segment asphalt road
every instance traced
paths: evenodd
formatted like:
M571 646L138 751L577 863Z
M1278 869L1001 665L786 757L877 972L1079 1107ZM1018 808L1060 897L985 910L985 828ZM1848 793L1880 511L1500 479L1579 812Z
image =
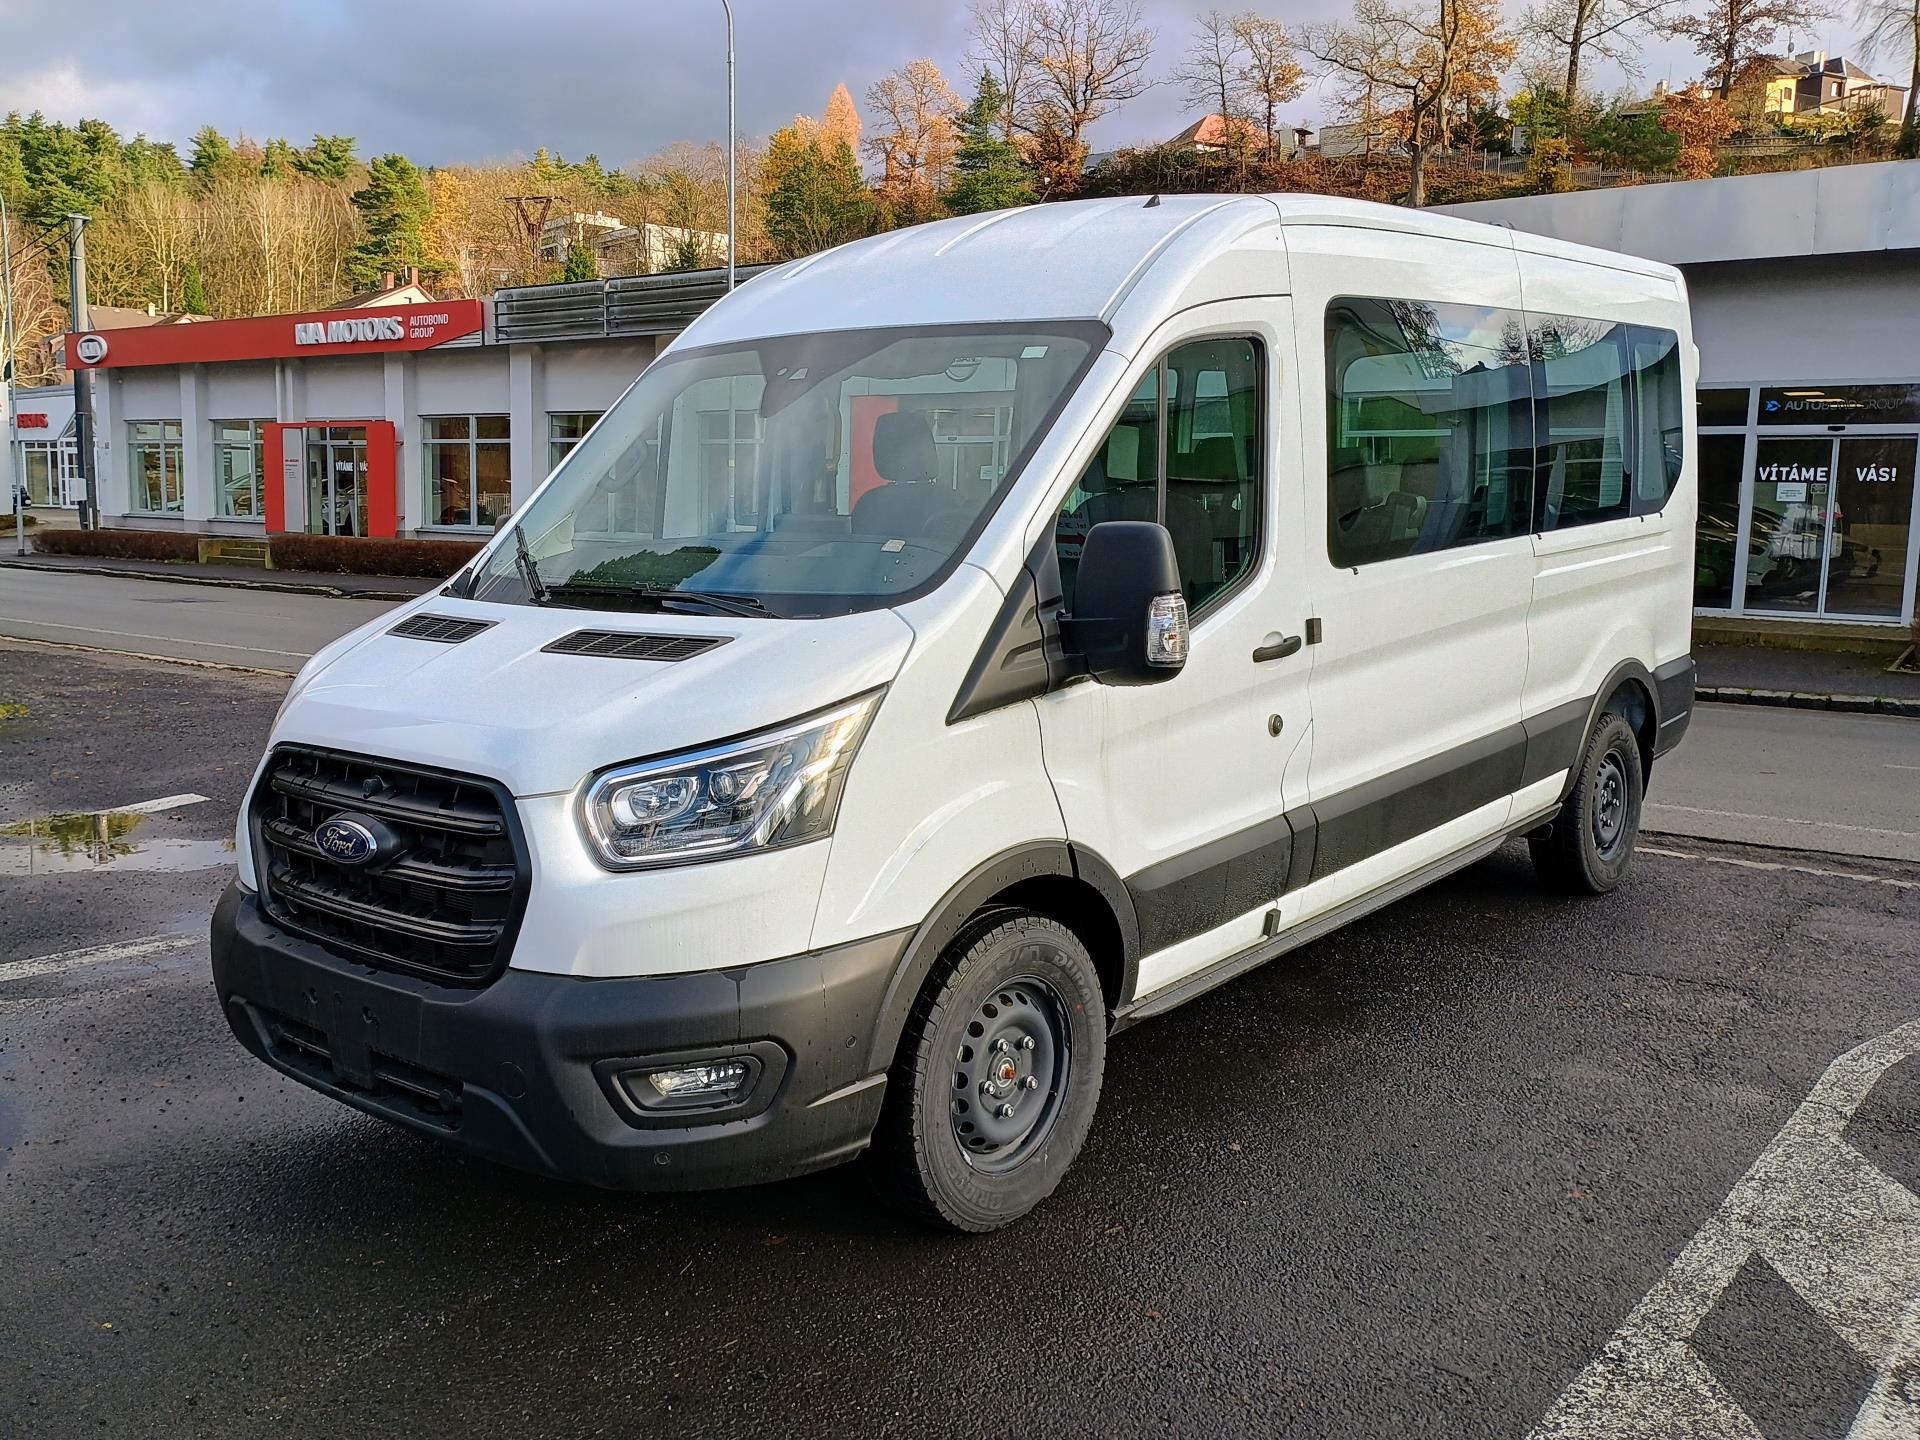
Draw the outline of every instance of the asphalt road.
M283 686L279 679L0 644L0 1435L946 1435L1405 1435L1642 1434L1645 1413L1708 1435L1842 1434L1863 1405L1903 1403L1871 1363L1908 1332L1881 1314L1920 1295L1920 1223L1888 1231L1920 1183L1920 1086L1899 1028L1920 1014L1920 866L1669 838L1654 843L1615 895L1583 903L1542 895L1518 846L1114 1042L1101 1114L1075 1172L1050 1202L1009 1233L976 1241L924 1234L884 1209L861 1166L757 1190L677 1197L608 1196L471 1163L282 1080L241 1052L216 1011L203 926L228 872L224 841ZM1845 1152L1892 1188L1857 1215L1830 1215L1839 1169L1795 1128L1839 1111L1815 1088L1842 1053L1884 1036L1888 1069L1847 1127ZM1689 1356L1710 1387L1692 1402L1631 1389L1640 1353ZM195 794L153 812L53 824L42 817ZM1810 748L1830 747L1829 716L1800 714ZM1886 777L1861 772L1845 801L1861 806ZM1798 1227L1784 1238L1753 1230L1770 1215Z
M0 635L294 674L320 646L392 607L384 602L98 576L0 568Z

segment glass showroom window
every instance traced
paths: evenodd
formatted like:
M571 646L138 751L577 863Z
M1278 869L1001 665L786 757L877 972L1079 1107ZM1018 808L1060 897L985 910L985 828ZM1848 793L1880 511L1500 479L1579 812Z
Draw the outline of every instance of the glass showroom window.
M263 514L260 488L263 465L263 422L255 420L223 420L214 422L214 457L217 514L222 517L256 519Z
M130 422L128 429L132 487L130 507L134 511L156 513L178 513L183 510L182 437L181 421Z
M428 417L424 421L430 514L435 524L451 527L488 528L511 509L509 417L505 415Z
M557 466L585 435L602 412L549 412L549 470Z

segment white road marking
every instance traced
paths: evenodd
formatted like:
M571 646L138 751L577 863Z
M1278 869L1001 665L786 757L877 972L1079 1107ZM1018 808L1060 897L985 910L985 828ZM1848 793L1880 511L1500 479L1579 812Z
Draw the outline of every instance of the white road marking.
M203 943L203 937L198 934L173 934L108 944L0 963L0 983L56 973L86 965L138 959L182 950Z
M1818 877L1854 880L1906 889L1920 889L1920 881L1812 866L1750 860L1728 856L1709 855L1667 849L1641 844L1636 847L1637 853L1726 865L1765 871L1800 873Z
M1878 1374L1849 1433L1849 1440L1891 1440L1920 1433L1920 1396L1908 1382L1920 1350L1920 1198L1873 1166L1844 1138L1844 1129L1884 1072L1920 1052L1920 1020L1856 1047L1833 1063L1789 1121L1594 1361L1569 1385L1529 1440L1613 1440L1651 1436L1759 1437L1761 1433L1688 1342L1750 1257L1761 1256Z
M104 813L117 814L151 814L208 802L210 797L190 792L126 805L113 807Z
M1685 806L1649 804L1647 810L1722 818L1748 819L1774 824L1808 826L1867 835L1911 839L1916 832L1912 831L1860 826L1822 820L1814 820Z
M203 640L175 635L171 636L102 629L98 627L67 625L28 617L0 616L0 623L17 623L78 633L170 643L304 659L310 658L310 652L285 651L258 645L245 645Z

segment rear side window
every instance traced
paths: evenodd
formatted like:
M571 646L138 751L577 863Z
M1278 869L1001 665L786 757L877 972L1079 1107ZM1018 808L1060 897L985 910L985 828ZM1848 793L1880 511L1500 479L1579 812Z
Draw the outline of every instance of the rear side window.
M1684 439L1677 335L1670 331L1579 317L1536 315L1531 317L1539 412L1536 492L1539 498L1538 529L1550 531L1660 511L1678 481Z
M1329 556L1336 565L1352 566L1525 534L1529 526L1534 465L1529 352L1525 317L1516 310L1421 301L1351 297L1334 300L1326 317L1329 460Z

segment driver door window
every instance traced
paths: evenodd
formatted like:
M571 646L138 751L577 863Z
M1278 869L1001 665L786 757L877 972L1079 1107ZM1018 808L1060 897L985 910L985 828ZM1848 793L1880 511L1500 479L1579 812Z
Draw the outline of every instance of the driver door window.
M1085 537L1093 525L1111 520L1159 520L1171 535L1189 608L1197 613L1251 572L1256 554L1264 450L1261 393L1262 350L1256 339L1235 337L1193 341L1169 351L1141 381L1070 494L1056 523L1056 549L1066 605L1071 610L1075 575Z

